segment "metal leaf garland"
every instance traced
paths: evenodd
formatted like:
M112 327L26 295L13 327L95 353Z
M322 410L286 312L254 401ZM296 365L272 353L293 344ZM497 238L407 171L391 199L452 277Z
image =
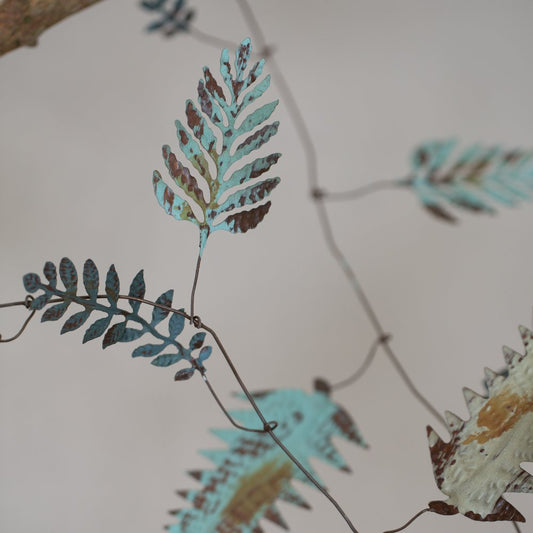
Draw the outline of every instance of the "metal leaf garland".
M146 30L150 32L160 31L164 36L169 37L180 32L187 32L191 21L195 14L194 10L185 8L185 0L175 0L171 1L165 0L144 0L139 4L145 9L160 14L159 18L147 26Z
M213 76L208 67L204 67L204 79L198 83L198 100L201 112L191 100L186 101L187 129L179 120L175 121L180 149L195 170L196 175L176 157L168 145L163 146L162 152L168 170L181 196L168 187L157 170L153 174L154 191L158 201L165 211L178 220L189 220L200 228L200 255L203 251L208 235L217 230L225 230L234 233L243 233L256 227L270 210L270 201L258 205L249 210L238 210L243 207L257 204L266 198L280 181L278 177L257 180L276 163L282 154L275 153L254 160L237 169L233 166L243 158L264 145L277 132L279 122L263 125L272 114L278 101L265 104L243 117L243 111L263 95L270 83L270 75L258 81L263 69L264 59L256 63L246 73L251 53L250 39L245 39L236 51L233 75L227 48L223 50L220 62L220 70L226 89L222 88ZM205 187L200 186L197 175L201 177Z
M204 370L203 363L211 353L211 347L204 346L205 332L195 333L186 347L176 339L184 332L185 316L153 306L151 320L147 320L139 314L141 301L128 300L129 309L119 308L119 302L128 298L120 296L120 283L118 275L113 264L108 270L104 286L106 295L99 295L98 290L100 285L98 268L90 258L85 262L82 275L82 281L87 295L79 295L78 290L79 281L77 270L70 259L62 258L58 270L53 262L46 262L43 271L48 284L42 282L39 275L30 272L23 277L24 288L30 293L43 292L31 302L31 309L40 310L48 306L41 316L41 322L60 320L73 303L83 309L74 313L63 324L61 334L74 331L86 323L93 312L105 315L96 320L86 329L83 339L84 343L103 336L102 347L106 348L116 343L134 341L148 333L155 338L155 344L143 344L133 350L132 357L154 357L151 363L156 366L165 367L183 361L188 361L192 366L176 372L175 380L190 379L195 369ZM130 286L128 296L143 299L146 291L143 273L141 269L134 278ZM168 290L160 296L155 303L165 307L172 307L173 290ZM170 316L166 333L161 332L161 323ZM58 272L65 289L58 288ZM200 350L199 355L195 358L192 353ZM114 317L121 320L112 324Z
M492 202L513 207L519 200L530 200L533 187L533 152L522 150L505 150L499 147L485 147L477 145L466 148L453 160L452 155L458 145L454 140L427 142L415 150L412 157L413 175L399 183L411 187L427 210L436 217L449 222L456 222L456 218L442 205L447 203L472 212L495 213Z
M533 493L533 477L520 467L521 462L533 462L533 332L522 326L520 331L525 347L525 354L521 354L506 347L503 349L509 376L486 369L488 398L481 396L465 387L464 394L471 417L467 422L447 411L446 417L451 439L447 443L441 440L434 430L428 427L428 437L435 478L439 489L449 497L446 501L434 501L429 504L431 510L446 515L460 513L474 520L487 521L505 520L521 522L526 521L521 513L501 496L507 492Z
M215 462L216 468L212 470L190 471L190 475L202 483L204 489L179 491L179 495L192 502L193 507L171 512L179 518L179 523L167 526L168 530L174 533L211 533L215 531L238 533L258 533L262 531L258 521L266 519L286 529L287 525L275 503L277 499L306 508L311 508L291 485L291 480L296 479L308 483L310 482L277 446L268 435L259 433L246 433L233 429L211 430L229 445L228 449L201 451L202 455ZM311 456L316 457L341 470L349 472L349 468L332 443L332 436L340 436L363 447L367 446L350 416L343 408L332 402L326 393L318 390L311 394L295 389L283 389L253 395L264 414L279 421L276 434L310 472L317 477L309 462ZM250 427L257 424L257 415L252 411L236 411L231 414L242 423Z

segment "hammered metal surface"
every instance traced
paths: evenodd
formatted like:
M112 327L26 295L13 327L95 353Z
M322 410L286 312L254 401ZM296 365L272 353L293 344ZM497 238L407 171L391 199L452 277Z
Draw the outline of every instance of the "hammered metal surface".
M521 513L502 497L505 492L533 493L533 477L520 467L521 462L533 462L533 332L524 327L519 327L525 348L525 354L520 354L507 347L503 348L509 376L486 369L488 397L481 396L465 387L464 394L471 418L467 421L462 420L452 413L446 412L446 418L451 437L449 442L443 442L433 429L428 427L428 437L435 478L439 489L449 497L445 502L430 502L430 508L441 514L455 514L459 512L474 520L491 521L502 520L525 521Z

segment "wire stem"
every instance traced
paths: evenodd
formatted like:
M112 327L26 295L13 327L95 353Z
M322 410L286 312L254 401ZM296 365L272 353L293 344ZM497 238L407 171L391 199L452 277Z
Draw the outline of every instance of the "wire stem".
M385 331L359 282L353 269L335 241L327 211L324 202L323 194L319 187L318 174L317 152L308 128L292 91L277 63L274 56L269 61L269 67L291 117L303 148L307 165L307 173L311 195L315 200L315 204L325 240L330 252L341 268L356 294L359 301L373 326L378 337L385 335ZM386 343L384 347L389 358L411 392L415 395L437 420L445 425L444 419L430 403L414 386L401 366L390 345ZM244 16L261 48L267 48L266 41L259 24L246 0L236 0Z
M330 385L330 390L338 390L350 385L356 382L366 371L369 367L373 360L377 352L377 350L380 344L388 342L390 338L388 335L384 337L378 337L372 344L368 353L360 367L357 369L353 375L335 384Z
M517 522L515 521L511 522L513 523L514 528L517 533L521 533L521 530Z
M354 189L342 192L337 192L319 191L319 193L325 201L341 201L357 199L367 195L371 194L380 190L394 188L398 187L398 180L381 180L358 187Z
M203 329L211 335L222 353L235 378L261 422L263 426L262 430L258 428L257 429L247 428L236 423L231 417L216 394L203 372L202 375L203 379L219 406L230 421L234 425L240 429L261 433L268 433L274 441L296 466L332 503L346 521L353 533L358 533L340 506L336 501L316 479L296 458L283 444L274 433L277 426L277 421L267 421L242 379L220 339L213 329L200 321L197 317L190 315L183 311L138 297L126 295L119 295L117 299L135 301L173 313L179 314L192 322L199 329ZM9 307L17 305L26 305L25 302L13 302L6 304L0 304L0 307ZM54 303L64 301L64 298L55 298L48 301L48 303ZM98 294L97 299L104 299L108 297L106 294ZM79 299L88 300L90 296L83 296Z
M195 315L194 309L195 295L198 280L201 262L201 250L198 255L193 284L191 292L191 316L190 321L191 325L193 323L193 319Z
M274 429L278 425L276 421L270 421L268 424L269 429L264 429L248 428L236 422L227 410L218 396L214 390L211 384L207 378L205 371L204 370L201 374L204 381L209 390L220 408L233 426L241 430L249 432L260 433L267 433L270 431L270 427L273 426L272 429Z
M269 432L270 436L291 460L305 475L313 484L333 505L345 521L353 533L358 533L358 532L342 508L338 503L331 495L307 470L289 450L285 446L273 432Z
M35 314L36 310L32 310L29 316L26 318L18 332L13 336L7 339L3 339L0 333L0 343L4 343L11 342L15 340L20 337ZM13 302L5 304L0 304L0 308L7 308L17 306L25 306L29 311L33 298L31 295L27 295L26 299L22 301Z
M386 531L383 533L396 533L405 529L406 528L415 521L418 517L427 512L431 511L431 509L429 508L425 508L412 517L408 522L399 528L391 530Z

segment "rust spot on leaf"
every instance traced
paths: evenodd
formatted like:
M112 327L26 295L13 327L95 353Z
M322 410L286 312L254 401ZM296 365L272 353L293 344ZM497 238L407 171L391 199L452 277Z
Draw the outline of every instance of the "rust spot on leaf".
M243 477L240 481L240 486L236 488L235 494L224 510L223 514L227 522L236 525L250 522L262 508L271 506L280 495L285 485L290 479L292 475L292 467L290 463L286 462L280 464L277 460L266 464L249 476Z
M471 435L462 442L466 445L475 440L482 444L492 439L499 437L505 432L509 430L526 414L533 411L533 399L531 398L507 391L501 391L503 392L489 399L480 411L477 420L477 426L481 428L483 427L488 429Z

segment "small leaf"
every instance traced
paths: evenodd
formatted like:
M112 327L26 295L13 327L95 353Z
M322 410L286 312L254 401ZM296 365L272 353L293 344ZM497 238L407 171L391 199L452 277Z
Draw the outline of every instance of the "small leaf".
M82 325L83 325L90 315L90 311L85 310L74 314L70 317L67 320L64 324L60 332L62 334L73 331L77 329Z
M128 294L130 297L143 298L145 297L146 288L144 278L144 274L142 270L137 273L130 286L129 292ZM129 300L129 303L134 313L138 313L141 303L133 300Z
M35 299L31 302L31 304L30 308L33 310L40 310L47 304L51 297L50 293L46 292Z
M112 326L106 333L104 337L102 345L104 349L111 345L115 344L121 340L126 328L126 322L121 322Z
M59 271L60 277L66 289L68 294L76 294L78 278L76 269L74 265L70 259L65 257L60 261Z
M47 261L43 269L44 274L49 283L52 288L56 288L57 284L57 271L55 266L53 262Z
M186 368L188 369L183 369L178 371L175 375L174 380L177 381L182 381L190 379L194 374L195 370L194 368Z
M152 318L151 325L155 326L167 317L170 311L154 307L152 314ZM157 299L155 303L161 305L165 307L172 307L173 290L171 289L163 294Z
M130 342L136 340L142 336L146 331L145 329L126 328L123 335L120 340L120 342Z
M194 335L191 339L189 345L189 350L195 350L200 348L203 344L206 336L206 332L199 332Z
M248 205L252 205L260 201L269 196L271 192L279 183L281 179L277 178L270 178L233 193L227 199L217 210L218 213L222 213L241 207Z
M64 301L53 306L47 309L43 314L41 318L41 322L50 321L57 321L63 316L71 302L66 302Z
M135 349L132 353L132 357L151 357L160 353L169 343L157 344L159 345L151 344L147 344L139 347Z
M91 259L87 259L84 265L83 274L83 282L88 295L92 301L96 301L98 293L99 283L99 275L97 267Z
M261 222L268 212L272 203L269 201L253 209L230 215L220 223L215 226L215 230L222 229L236 233L244 233L249 230L254 228Z
M279 125L277 121L272 124L263 127L248 137L238 146L232 159L236 161L249 154L253 151L258 149L267 142L277 133Z
M108 271L106 278L105 290L109 300L112 305L116 305L120 291L120 285L118 276L116 271L114 265L111 265Z
M204 346L201 350L197 359L200 364L201 364L210 357L210 356L212 352L212 347L210 346Z
M170 337L174 339L181 334L184 328L185 320L184 316L177 313L173 313L169 321L169 333ZM184 309L180 309L180 311L184 311Z
M30 273L23 276L23 283L24 287L27 292L32 293L36 292L40 288L41 282L40 277L34 273Z
M229 179L223 184L224 190L227 190L231 188L242 184L250 180L258 177L269 170L278 161L281 156L281 153L275 153L262 158L255 159L253 162L246 165L240 169L235 171Z
M152 365L162 367L167 367L179 361L184 358L180 354L176 353L172 354L166 354L160 355L150 362Z
M89 341L99 337L105 332L109 325L113 316L109 314L109 316L96 320L86 331L82 342L85 343Z

